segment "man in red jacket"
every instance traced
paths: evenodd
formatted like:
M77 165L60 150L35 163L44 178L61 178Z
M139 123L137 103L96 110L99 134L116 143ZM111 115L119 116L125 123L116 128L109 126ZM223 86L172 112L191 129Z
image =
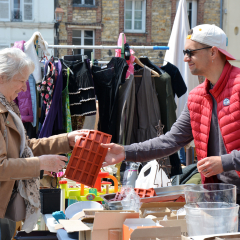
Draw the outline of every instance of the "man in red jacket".
M240 69L232 66L227 60L236 60L233 56L226 51L227 45L227 37L223 30L214 25L205 24L194 27L189 33L186 40L184 54L184 61L188 63L190 70L193 75L201 75L206 77L205 81L190 92L187 103L181 115L174 124L169 132L156 138L140 143L133 144L128 146L121 146L113 143L103 145L103 147L110 148L104 162L104 166L118 163L124 160L140 162L146 161L167 156L175 152L190 142L194 139L195 146L198 159L198 169L201 174L203 183L209 183L218 182L229 183L240 186L240 179L239 175L240 167L240 93ZM238 198L240 201L240 188L238 191Z

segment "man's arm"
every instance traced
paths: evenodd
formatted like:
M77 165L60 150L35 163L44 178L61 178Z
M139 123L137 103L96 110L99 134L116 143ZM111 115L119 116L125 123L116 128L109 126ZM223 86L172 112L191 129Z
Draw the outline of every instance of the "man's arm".
M109 165L116 164L124 160L131 161L141 162L163 157L170 155L178 150L182 147L191 142L193 138L191 126L190 121L190 115L186 104L184 109L181 115L176 122L172 127L170 131L165 134L155 138L141 143L135 143L128 146L123 146L116 144L112 143L108 144L101 144L101 147L108 148L108 152L105 158L105 162L103 163L103 167Z
M141 143L135 143L128 146L123 146L126 154L126 161L130 161L141 162L163 157L168 156L176 152L182 147L186 145L193 140L192 130L190 122L190 116L189 111L186 104L182 113L175 123L173 125L170 131L165 134L155 138L145 141Z

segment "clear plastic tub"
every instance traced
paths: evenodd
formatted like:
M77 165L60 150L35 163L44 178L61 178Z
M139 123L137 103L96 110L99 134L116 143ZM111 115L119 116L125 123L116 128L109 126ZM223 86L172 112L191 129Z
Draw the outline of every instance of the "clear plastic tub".
M232 233L238 231L238 215L239 205L234 203L218 202L199 202L197 203L190 203L185 205L186 214L186 218L188 233L189 236L196 236L213 234Z
M186 204L190 203L207 202L221 202L232 203L236 203L236 186L231 184L218 183L214 183L212 184L205 184L186 186L184 189Z

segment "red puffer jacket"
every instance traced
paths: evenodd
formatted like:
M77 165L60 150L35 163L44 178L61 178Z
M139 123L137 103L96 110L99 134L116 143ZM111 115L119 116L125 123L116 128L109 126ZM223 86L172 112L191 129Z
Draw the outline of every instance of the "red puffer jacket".
M228 153L234 150L240 150L240 75L240 68L234 67L227 61L225 65L222 73L218 81L214 86L214 88L210 90L210 83L207 79L200 85L191 91L188 98L188 107L190 115L192 131L198 160L200 160L208 156L207 148L208 144L212 112L213 105L211 95L210 97L209 91L213 96L217 103L217 113L219 125L225 147ZM204 183L213 183L218 181L216 176L206 178L201 174L203 184ZM240 172L237 172L240 178Z

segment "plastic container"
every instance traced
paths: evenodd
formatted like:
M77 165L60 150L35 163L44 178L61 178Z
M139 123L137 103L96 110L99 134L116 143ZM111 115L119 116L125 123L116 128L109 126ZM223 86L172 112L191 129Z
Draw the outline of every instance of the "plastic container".
M82 137L78 139L75 145L69 162L66 171L66 178L73 180L88 186L93 187L95 183L99 172L108 150L101 147L100 144L103 143L110 143L111 139L111 135L103 133L99 131L88 131L86 137Z
M61 192L61 189L40 189L40 193L41 209L41 213L44 214L51 214L51 213L56 211L60 211Z
M67 208L66 209L65 214L67 219L69 219L73 217L73 216L79 212L80 212L84 209L101 209L102 211L103 207L100 203L96 202L86 201L80 201L82 202L78 202L71 205Z
M229 233L238 232L238 215L239 205L232 203L228 204L225 202L199 202L197 203L190 203L185 205L186 214L186 218L188 233L189 236L195 236L215 234Z
M29 233L27 233L24 231L19 231L15 236L15 238L13 239L20 240L58 240L56 233L52 233L48 231L33 231Z
M185 198L186 204L190 203L207 202L221 202L232 203L236 203L236 186L231 184L215 183L211 184L189 185L184 188Z
M138 194L139 197L142 198L151 197L156 196L156 193L154 189L153 188L147 189L134 188L135 193Z

